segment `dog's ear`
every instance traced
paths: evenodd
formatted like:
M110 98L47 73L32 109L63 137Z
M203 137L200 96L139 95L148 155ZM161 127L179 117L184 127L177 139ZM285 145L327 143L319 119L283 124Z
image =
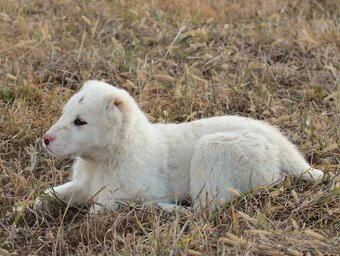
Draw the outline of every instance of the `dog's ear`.
M104 111L110 116L115 115L115 113L123 116L123 120L126 122L130 122L133 118L134 114L134 103L130 98L125 96L126 95L111 95L111 96L107 98L105 105L105 109Z
M109 96L106 100L105 107L105 111L110 123L111 121L113 125L118 124L120 119L122 122L122 126L121 130L122 130L121 136L126 136L135 122L138 110L138 108L134 100L126 93L117 93Z
M106 100L105 105L105 111L107 112L114 111L117 107L122 113L126 104L122 98L116 98L110 97Z
M119 108L123 106L123 100L121 99L117 99L115 100L114 101L114 105Z

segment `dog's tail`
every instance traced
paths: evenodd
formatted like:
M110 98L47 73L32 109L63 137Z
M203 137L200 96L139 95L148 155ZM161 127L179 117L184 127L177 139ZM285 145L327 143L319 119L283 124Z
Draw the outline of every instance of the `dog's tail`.
M311 167L306 161L302 155L293 144L286 140L283 144L281 155L281 164L282 170L286 171L285 172L297 177L301 176L304 180L310 180L308 181L318 180L323 178L324 174L322 171Z
M310 167L308 170L302 172L302 177L304 180L308 180L310 181L322 179L324 175L324 173L320 170Z

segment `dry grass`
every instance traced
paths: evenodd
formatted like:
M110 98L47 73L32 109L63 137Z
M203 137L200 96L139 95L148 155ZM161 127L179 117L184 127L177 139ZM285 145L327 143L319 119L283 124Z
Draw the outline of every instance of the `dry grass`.
M242 0L222 1L204 0L82 1L61 0L45 1L41 0L23 1L2 0L0 7L0 249L0 255L86 255L142 255L146 254L159 255L337 255L340 251L340 181L339 177L340 97L340 2L336 0L323 1L291 0ZM318 184L305 183L300 180L288 178L277 188L261 188L259 193L252 193L236 198L216 212L209 214L178 213L170 214L159 210L122 206L117 212L106 212L98 216L90 216L86 208L82 209L20 210L20 206L28 204L45 186L58 184L66 180L71 166L71 161L56 161L41 151L39 138L58 117L61 106L82 83L89 78L101 79L129 90L154 122L181 122L211 116L226 114L238 114L266 120L280 127L304 152L308 160L326 172L326 178Z

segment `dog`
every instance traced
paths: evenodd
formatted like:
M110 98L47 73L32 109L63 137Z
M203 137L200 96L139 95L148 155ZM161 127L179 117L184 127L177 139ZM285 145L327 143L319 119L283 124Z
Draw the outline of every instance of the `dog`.
M43 137L43 145L50 155L60 158L76 158L73 168L71 180L66 183L46 190L47 195L57 197L68 204L77 205L92 201L91 212L97 213L106 208L115 209L122 203L138 197L146 204L156 204L165 209L171 209L178 202L190 196L193 208L197 210L214 209L219 206L221 202L230 200L232 196L230 189L246 192L258 186L264 186L279 183L287 173L310 180L323 178L323 172L311 167L292 143L276 128L265 122L235 115L208 118L180 124L151 124L128 92L103 82L92 80L86 82L79 92L72 96L64 107L62 116L47 132Z

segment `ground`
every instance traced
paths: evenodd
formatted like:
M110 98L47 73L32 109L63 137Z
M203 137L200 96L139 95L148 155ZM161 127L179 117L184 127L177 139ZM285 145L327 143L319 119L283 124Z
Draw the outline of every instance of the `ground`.
M340 1L302 0L216 0L146 0L136 1L110 0L102 1L40 0L22 1L2 0L0 9L0 255L193 255L337 255L340 251L340 180L339 176L340 154L339 146L340 130ZM67 180L72 162L53 159L42 150L40 138L60 114L61 107L86 79L100 79L130 91L152 122L185 122L201 118L229 114L236 114L265 120L281 129L302 151L309 162L327 173L323 181L309 183L288 176L278 187L259 188L244 195L234 192L234 199L213 213L196 214L189 212L166 213L157 208L149 209L132 205L122 205L117 212L108 211L96 216L90 215L86 207L80 209L61 206L47 210L30 208L31 201L47 186L59 184Z

